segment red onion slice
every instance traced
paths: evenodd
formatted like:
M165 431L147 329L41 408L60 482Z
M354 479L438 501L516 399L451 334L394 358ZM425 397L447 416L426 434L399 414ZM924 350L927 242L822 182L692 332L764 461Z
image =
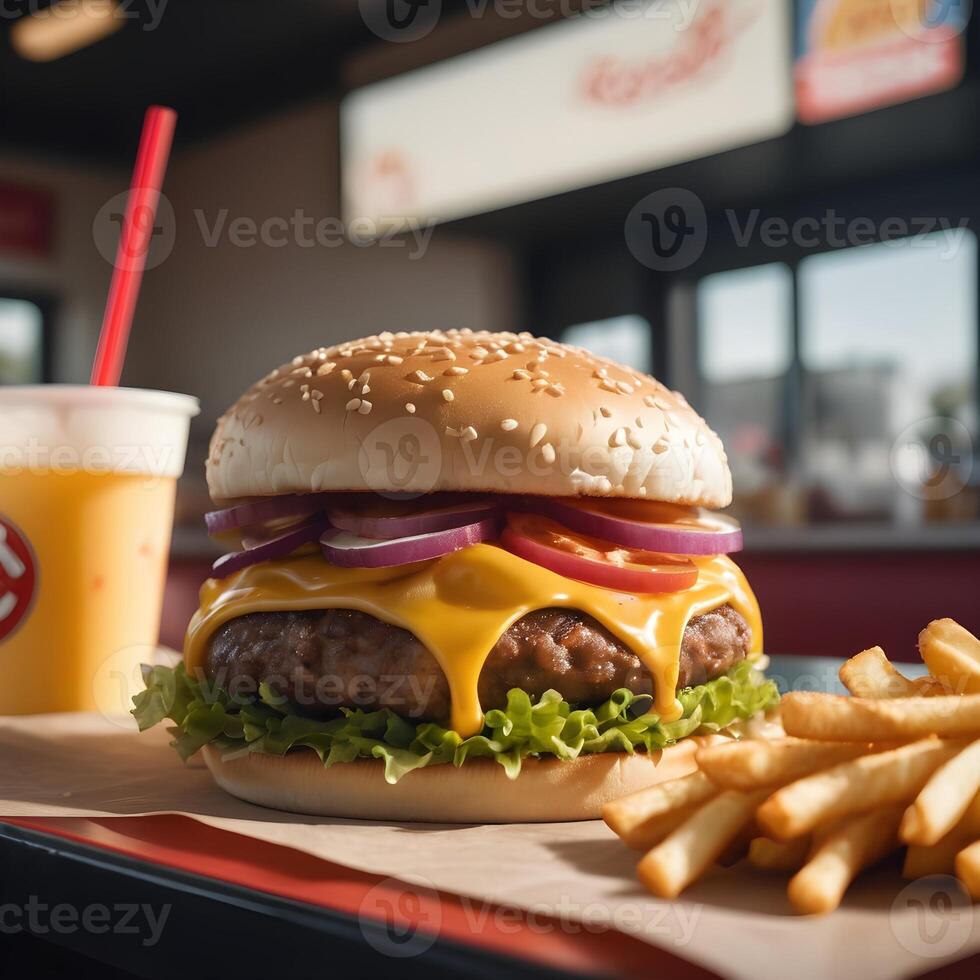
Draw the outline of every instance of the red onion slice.
M424 501L410 502L406 504L390 503L381 503L374 513L352 509L332 509L327 513L332 526L363 538L392 540L447 530L476 523L494 516L499 509L499 503L486 498L477 498L472 500L439 507L424 507ZM395 513L383 513L386 509ZM416 506L412 513L413 502Z
M262 542L251 548L225 555L217 560L212 567L212 572L215 577L226 577L249 566L263 562L287 557L303 545L316 541L323 533L327 525L323 519L317 518L270 540Z
M205 515L206 526L209 534L214 535L247 527L255 527L281 521L296 521L310 516L324 509L329 495L325 494L288 494L251 500L226 509L210 512Z
M498 521L492 517L471 524L427 533L408 536L394 540L379 540L356 535L346 530L330 529L320 539L322 550L328 561L337 566L373 568L400 565L437 558L495 537L498 530Z
M729 553L741 550L743 544L742 533L738 522L728 516L701 510L690 512L666 505L651 504L651 509L674 509L685 516L677 523L637 520L621 513L631 508L641 509L644 501L584 500L573 503L558 499L529 498L530 508L553 519L577 532L629 547L670 554L693 555L712 555Z

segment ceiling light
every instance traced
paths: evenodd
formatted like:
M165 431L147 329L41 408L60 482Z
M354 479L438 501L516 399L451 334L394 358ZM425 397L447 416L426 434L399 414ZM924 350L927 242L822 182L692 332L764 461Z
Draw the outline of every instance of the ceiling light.
M14 23L11 29L11 42L15 51L25 59L38 62L52 61L97 42L120 29L124 23L124 17L114 0L60 0L50 6L36 11Z

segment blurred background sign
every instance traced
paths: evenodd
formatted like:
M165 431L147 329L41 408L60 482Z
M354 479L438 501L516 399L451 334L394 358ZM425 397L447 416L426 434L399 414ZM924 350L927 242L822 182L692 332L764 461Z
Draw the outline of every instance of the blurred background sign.
M796 81L799 118L805 123L816 123L861 112L949 89L961 80L966 62L963 36L969 17L970 0L799 0L797 7L796 46Z
M388 221L402 217L443 220L489 210L662 167L781 134L792 125L793 109L789 65L789 10L784 0L709 0L693 4L672 0L593 7L578 17L353 91L342 104L344 213Z
M52 196L46 191L29 186L0 180L0 252L20 256L44 257L51 253L54 213Z

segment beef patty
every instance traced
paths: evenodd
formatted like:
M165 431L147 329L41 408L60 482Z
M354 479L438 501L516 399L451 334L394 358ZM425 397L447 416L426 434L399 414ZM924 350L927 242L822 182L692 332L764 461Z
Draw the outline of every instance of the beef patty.
M383 706L412 719L448 720L451 700L447 680L431 652L411 633L358 611L334 609L318 611L253 613L237 618L218 628L211 640L203 668L210 681L242 699L252 696L263 681L305 713L322 716L342 706L371 709ZM652 693L652 678L634 653L593 618L578 610L547 608L526 614L504 633L493 648L480 675L478 693L483 710L505 706L507 692L516 686L534 697L553 687L567 702L580 705L597 705L622 686L639 693ZM725 605L691 620L684 634L680 655L679 688L697 685L725 673L747 655L751 634L743 618L731 606Z

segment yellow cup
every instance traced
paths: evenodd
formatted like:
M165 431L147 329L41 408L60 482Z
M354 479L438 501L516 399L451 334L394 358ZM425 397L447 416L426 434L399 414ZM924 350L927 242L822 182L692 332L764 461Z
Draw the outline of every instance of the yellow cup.
M157 642L172 527L176 482L184 467L190 420L199 412L196 398L154 391L66 386L0 388L0 678L0 715L97 709L106 714L125 714L132 692L139 689L139 664Z

